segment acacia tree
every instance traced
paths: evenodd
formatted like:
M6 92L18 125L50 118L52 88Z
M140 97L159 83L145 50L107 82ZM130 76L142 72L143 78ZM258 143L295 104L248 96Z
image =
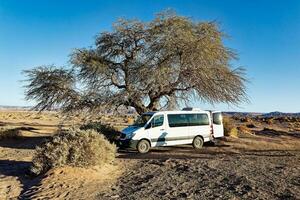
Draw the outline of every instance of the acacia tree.
M223 40L226 35L220 30L215 22L195 22L188 18L171 13L167 12L157 15L153 21L147 23L136 20L120 20L115 23L111 32L103 32L96 37L95 45L90 48L77 49L72 52L70 60L71 66L66 68L51 66L42 66L24 72L27 77L26 98L37 102L36 109L43 110L58 107L66 112L87 110L94 111L100 108L134 107L139 114L146 111L173 107L184 101L188 102L192 99L213 103L225 102L231 104L237 104L247 100L245 89L245 74L242 68L232 69L230 62L237 57L234 52L223 44Z

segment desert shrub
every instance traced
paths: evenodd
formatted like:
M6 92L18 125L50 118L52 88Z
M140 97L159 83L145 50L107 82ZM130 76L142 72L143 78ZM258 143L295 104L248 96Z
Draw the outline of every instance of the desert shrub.
M239 132L239 133L250 134L251 134L251 132L247 126L243 125L242 125L237 128Z
M294 126L299 128L300 126L300 122L296 122L295 124L294 122Z
M274 119L275 118L271 117L267 119L266 118L266 123L270 125L273 124L274 124Z
M22 135L21 132L22 131L18 128L10 127L0 127L0 139L6 139L10 138L12 139L16 139Z
M235 125L233 120L232 119L228 117L224 117L223 119L224 131L225 136L230 136L237 137L238 133L238 131Z
M239 133L238 129L235 127L234 128L230 130L229 135L230 137L234 137L237 138Z
M245 126L248 128L256 128L256 126L252 123L248 124Z
M118 137L120 134L120 132L118 130L111 126L107 124L103 124L100 122L91 122L86 124L85 124L80 127L81 130L86 130L91 129L97 131L99 133L104 135L110 142L114 142Z
M37 147L33 160L33 164L31 168L31 172L36 175L38 175L47 171L52 168L66 165L79 167L83 167L99 165L100 166L107 163L111 163L115 159L116 147L114 144L112 144L102 135L93 130L70 129L70 130L61 131L50 139L41 145Z
M247 123L253 121L248 117L244 117L239 120L244 123L245 121Z
M232 116L232 119L238 121L240 121L241 120L239 116Z

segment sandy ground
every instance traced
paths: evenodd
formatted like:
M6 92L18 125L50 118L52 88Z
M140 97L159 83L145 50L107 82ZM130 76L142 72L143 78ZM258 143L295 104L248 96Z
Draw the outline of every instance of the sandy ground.
M214 147L207 147L200 151L193 151L190 146L173 147L152 151L148 156L131 155L125 154L119 155L124 159L135 159L139 160L137 164L131 171L127 172L109 192L105 192L98 195L98 199L205 199L299 199L300 187L300 151L284 151L280 150L254 151L237 151L224 150L228 147L219 147L218 145ZM215 150L220 148L225 151ZM160 158L162 154L165 158Z
M242 134L237 138L228 137L214 145L206 144L204 148L196 151L189 145L173 147L154 148L150 153L144 155L131 151L118 152L116 163L99 168L95 167L87 169L68 167L53 169L42 176L34 178L28 175L35 146L39 144L54 133L60 123L60 118L54 112L40 116L35 113L9 112L0 112L0 126L12 126L21 128L22 135L17 138L0 140L0 199L159 199L269 199L299 199L300 189L300 132L294 131L290 132L288 127L284 127L277 124L273 126L274 130L263 130L267 125L261 124L251 130L252 134Z
M33 177L29 175L29 171L35 147L46 139L54 134L60 124L61 120L55 113L48 113L41 115L30 112L2 112L0 114L0 126L4 127L8 126L20 129L20 134L17 138L0 139L0 199L88 199L94 199L98 192L105 190L113 184L122 173L125 165L122 160L117 160L113 165L106 165L100 168L96 167L87 169L70 167L65 167L54 169L39 177Z

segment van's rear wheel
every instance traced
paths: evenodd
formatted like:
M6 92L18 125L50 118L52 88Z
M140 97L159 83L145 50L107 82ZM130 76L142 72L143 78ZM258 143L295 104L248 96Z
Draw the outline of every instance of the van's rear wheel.
M149 152L150 148L150 143L146 140L143 140L139 141L137 145L137 149L139 153L145 153Z
M193 143L192 143L194 148L197 149L201 149L203 147L204 141L200 136L196 136L193 141Z

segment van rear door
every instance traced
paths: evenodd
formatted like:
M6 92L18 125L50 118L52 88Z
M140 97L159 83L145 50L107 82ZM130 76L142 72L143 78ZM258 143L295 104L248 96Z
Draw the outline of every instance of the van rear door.
M221 112L212 112L213 130L213 136L216 138L223 137L224 135L224 129L222 120L222 116Z

